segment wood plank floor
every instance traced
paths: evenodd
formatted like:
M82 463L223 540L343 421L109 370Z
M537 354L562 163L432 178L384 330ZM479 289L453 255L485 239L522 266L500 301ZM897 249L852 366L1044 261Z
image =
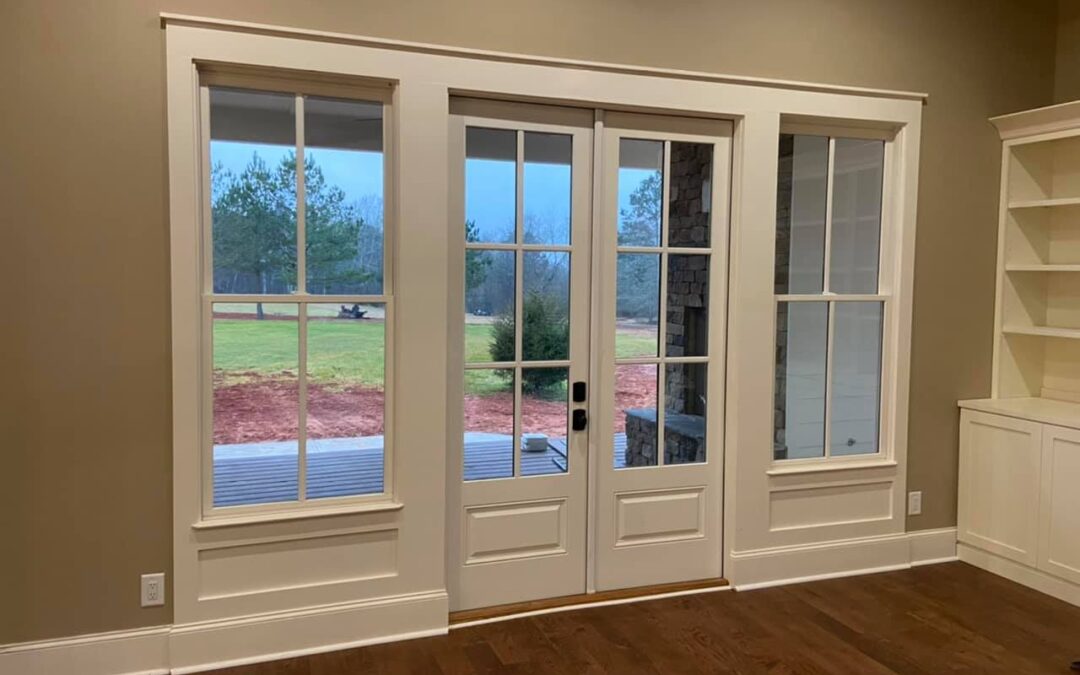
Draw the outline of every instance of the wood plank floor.
M747 592L720 592L559 613L453 630L446 636L388 644L217 671L219 675L472 674L683 673L858 674L1029 673L1069 673L1068 662L1080 658L1080 609L959 562L895 572Z

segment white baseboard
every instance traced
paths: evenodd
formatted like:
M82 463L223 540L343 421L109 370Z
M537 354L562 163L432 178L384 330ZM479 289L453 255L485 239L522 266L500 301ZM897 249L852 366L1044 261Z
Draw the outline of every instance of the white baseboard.
M225 620L87 635L72 638L16 644L0 647L0 673L18 675L54 675L71 673L81 675L177 675L447 633L448 599L446 591L440 590Z
M219 621L175 625L169 633L170 664L175 675L235 666L446 633L449 604L447 592L439 590Z
M726 576L733 580L735 590L744 591L775 586L905 569L918 565L932 564L956 560L956 528L941 529L764 549L732 552Z
M169 626L84 635L70 638L22 643L0 647L0 673L23 675L54 675L62 673L77 673L81 675L163 675L169 674L168 649Z
M959 559L965 562L1076 606L1080 606L1080 586L1047 574L1041 571L960 542L958 546Z

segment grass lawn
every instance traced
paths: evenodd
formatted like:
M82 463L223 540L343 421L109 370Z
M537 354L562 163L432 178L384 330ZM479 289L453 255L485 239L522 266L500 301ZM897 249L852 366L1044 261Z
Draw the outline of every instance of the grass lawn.
M317 320L308 323L308 369L312 381L329 386L361 385L381 388L383 384L384 362L384 323L376 320ZM214 369L225 374L227 383L243 382L244 374L251 373L267 377L296 374L298 367L298 325L295 321L277 320L260 321L228 318L214 320ZM488 324L468 324L465 328L465 360L475 362L489 359L488 349L492 326ZM616 332L616 356L655 354L655 339L638 332ZM508 382L491 371L473 370L466 373L466 392L481 395L508 390Z

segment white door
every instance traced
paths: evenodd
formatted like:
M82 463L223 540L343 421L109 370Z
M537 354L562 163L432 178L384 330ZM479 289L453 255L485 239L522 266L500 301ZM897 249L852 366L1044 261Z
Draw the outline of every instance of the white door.
M596 363L597 381L591 441L598 451L595 487L595 589L602 590L721 577L722 556L722 478L724 427L724 369L729 186L732 126L730 122L608 113L604 119L602 221L599 225L597 280L600 292Z
M451 103L452 218L462 224L458 260L464 288L450 325L462 349L463 386L450 394L450 419L461 420L462 445L452 448L448 556L453 611L627 587L716 578L721 575L724 349L731 123L720 121L617 114L456 98Z
M582 593L586 591L587 429L575 429L574 416L584 417L589 367L590 241L593 114L588 111L460 99L451 102L452 222L463 224L460 257L463 298L450 322L463 344L463 391L450 392L451 418L462 422L462 444L450 452L452 483L448 547L452 610L459 610Z

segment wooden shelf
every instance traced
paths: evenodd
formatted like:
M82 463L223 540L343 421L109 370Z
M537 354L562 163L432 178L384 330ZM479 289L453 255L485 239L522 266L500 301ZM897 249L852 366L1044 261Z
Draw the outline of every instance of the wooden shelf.
M1066 198L1046 199L1028 200L1010 201L1008 207L1010 209L1045 208L1048 207L1056 207L1075 206L1080 205L1080 196L1073 198Z
M1032 397L962 400L957 404L962 408L1060 426L1080 428L1080 403L1052 399Z
M1004 267L1007 272L1080 272L1080 264L1008 264Z
M1013 334L1037 336L1080 340L1080 329L1076 328L1051 327L1043 326L1017 326L1004 326L1001 331L1007 334Z

